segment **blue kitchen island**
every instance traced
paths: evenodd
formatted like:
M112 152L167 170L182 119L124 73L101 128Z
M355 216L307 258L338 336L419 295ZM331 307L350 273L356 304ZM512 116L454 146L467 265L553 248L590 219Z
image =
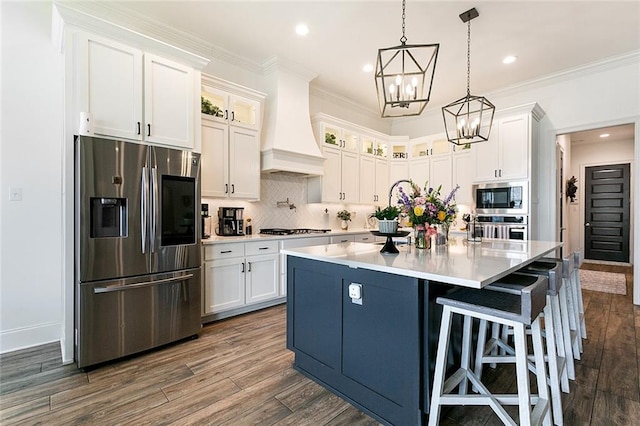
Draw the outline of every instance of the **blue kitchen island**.
M463 237L453 237L447 246L422 251L409 246L400 246L398 254L380 254L380 246L362 243L348 243L283 250L287 257L287 347L295 353L294 368L385 424L394 425L422 425L428 417L431 386L441 311L435 301L438 296L446 294L461 286L479 289L558 249L562 243L541 241L486 240L481 243L467 243Z

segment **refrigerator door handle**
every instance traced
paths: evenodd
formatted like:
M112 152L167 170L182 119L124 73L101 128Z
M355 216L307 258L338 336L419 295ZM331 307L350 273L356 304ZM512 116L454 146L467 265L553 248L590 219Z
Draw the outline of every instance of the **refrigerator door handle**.
M152 167L151 170L151 224L150 239L151 247L150 249L152 253L155 253L156 233L157 229L158 215L158 184L157 167Z
M180 275L181 276L162 279L127 285L121 284L110 286L102 287L98 287L94 288L94 293L96 294L113 292L117 291L121 291L133 289L144 287L153 286L166 283L184 281L193 277L193 274Z
M141 183L141 219L141 237L142 253L145 254L146 252L146 243L147 233L146 235L147 228L146 223L148 211L148 184L147 180L148 176L148 170L146 166L143 166L142 170Z

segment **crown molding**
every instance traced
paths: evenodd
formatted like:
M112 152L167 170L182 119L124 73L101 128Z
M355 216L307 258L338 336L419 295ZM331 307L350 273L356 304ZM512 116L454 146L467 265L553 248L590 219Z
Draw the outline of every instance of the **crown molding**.
M330 90L311 81L309 92L316 97L330 102L339 105L345 106L373 119L381 119L379 110L368 108L357 102L349 98L344 97L335 93Z

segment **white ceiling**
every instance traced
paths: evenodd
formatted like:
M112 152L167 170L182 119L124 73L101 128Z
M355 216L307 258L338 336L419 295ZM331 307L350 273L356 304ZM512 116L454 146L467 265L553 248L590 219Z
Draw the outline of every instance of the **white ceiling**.
M406 8L406 28L407 44L441 43L429 108L440 107L466 94L466 46L467 28L457 15L473 7L481 14L471 23L471 94L486 95L492 91L602 60L640 50L640 1L456 1L440 1L408 0ZM347 1L241 1L134 1L127 0L109 4L121 10L152 20L158 25L194 36L212 46L212 53L223 51L259 67L275 55L297 63L317 74L314 86L345 97L372 111L378 111L373 73L363 73L362 66L366 63L374 64L378 48L397 46L401 35L401 0ZM306 37L297 36L293 28L300 22L306 23L311 31ZM502 58L508 54L516 55L519 59L510 66L501 64Z

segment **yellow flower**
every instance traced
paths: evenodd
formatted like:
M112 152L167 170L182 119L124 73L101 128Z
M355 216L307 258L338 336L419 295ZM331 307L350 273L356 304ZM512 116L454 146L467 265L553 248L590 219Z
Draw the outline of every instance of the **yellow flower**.
M446 212L444 211L439 211L437 215L438 220L443 221L445 220L446 216Z
M420 206L415 206L413 210L415 216L419 217L423 215L425 210L424 207Z

